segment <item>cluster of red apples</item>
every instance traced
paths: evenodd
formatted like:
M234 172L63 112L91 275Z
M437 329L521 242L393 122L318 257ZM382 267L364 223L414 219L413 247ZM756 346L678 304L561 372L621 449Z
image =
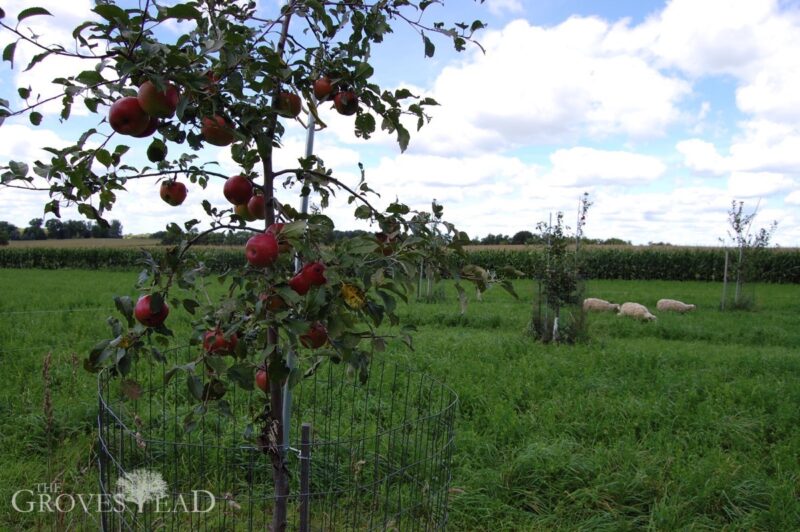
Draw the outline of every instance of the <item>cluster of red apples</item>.
M174 117L180 97L178 87L167 83L161 91L149 80L140 85L137 97L123 97L112 104L108 120L115 132L139 138L148 137L156 131L161 119ZM226 198L233 205L235 214L246 221L266 218L265 197L246 176L238 175L227 179L222 190ZM281 254L291 252L291 245L281 234L284 224L275 222L265 231L250 238L245 247L246 260L252 267L261 268L269 267L277 262ZM335 109L342 115L351 116L358 111L358 96L351 90L340 90L330 77L324 76L313 83L313 93L319 102L332 101ZM167 302L150 295L144 295L135 303L134 314L135 320L148 327L162 327L169 313ZM307 264L288 281L288 286L300 296L305 296L312 288L327 284L325 274L326 266L320 262L312 262ZM234 139L233 125L223 116L216 115L201 119L201 135L207 143L218 146L228 146ZM220 326L206 332L203 337L203 349L208 355L234 355L239 340L235 332L226 337ZM280 92L275 99L274 109L278 115L289 118L299 117L302 107L300 96L290 92ZM315 321L299 338L300 344L309 349L317 349L329 342L328 332L323 322ZM160 197L171 206L181 205L187 196L187 186L173 179L161 183ZM260 296L269 312L281 312L290 307L275 291ZM261 365L256 371L255 384L265 393L269 393L269 377L266 366ZM147 157L155 163L166 158L166 147L161 148L164 152L151 155L152 145Z
M180 91L174 84L166 83L161 91L153 82L148 80L141 84L136 97L122 97L112 104L109 111L108 121L113 130L121 134L141 138L149 137L158 129L161 119L174 117L180 97ZM352 90L339 90L336 83L326 75L313 82L313 92L318 101L332 100L334 107L340 114L348 116L355 114L358 109L358 97ZM232 143L235 137L232 124L224 117L219 114L201 119L201 135L207 143L217 146L226 146ZM283 91L277 95L274 106L276 114L289 118L296 118L300 114L302 107L300 97L295 93ZM184 184L173 179L162 182L160 189L160 198L171 206L181 205L187 196L187 189ZM263 196L252 195L252 205L246 201L234 202L236 214L248 221L264 217ZM162 143L153 143L146 154L151 162L159 162L166 158L166 146ZM214 76L208 76L211 83L218 81Z

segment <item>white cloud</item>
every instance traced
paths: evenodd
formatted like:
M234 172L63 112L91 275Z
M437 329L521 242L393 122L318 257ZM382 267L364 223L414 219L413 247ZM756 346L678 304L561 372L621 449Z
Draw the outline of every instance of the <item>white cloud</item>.
M82 71L93 68L98 61L58 56L49 56L27 72L23 71L34 56L43 52L41 48L24 41L19 41L16 48L14 86L9 88L6 80L0 86L16 94L16 87L31 87L32 93L30 103L34 103L39 95L43 99L63 93L63 86L52 84L52 80L59 77L73 76ZM69 51L74 51L76 42L71 34L73 28L83 21L95 18L91 10L93 3L89 0L71 0L67 2L60 0L41 0L34 5L47 9L53 16L36 16L25 19L20 25L20 32L26 36L37 35L40 43L46 46L59 44ZM7 17L16 19L19 12L31 6L31 2L24 0L12 0L4 4ZM60 97L52 101L37 107L37 111L47 114L59 114L62 108ZM89 112L77 99L72 108L72 114L86 116ZM0 46L4 46L15 37L9 32L5 31L0 34ZM22 106L20 101L18 105L11 105L15 109ZM81 53L89 53L86 49Z
M795 190L790 193L784 198L784 203L788 205L800 205L800 190Z
M728 183L729 193L736 198L758 198L787 191L794 188L798 185L791 179L782 174L769 172L734 172L729 178Z
M684 157L684 164L692 170L701 174L721 175L727 172L730 165L729 160L719 154L714 144L700 139L695 138L679 142L675 147Z
M534 143L555 143L586 136L598 138L619 134L638 138L657 137L680 118L678 103L691 89L685 81L662 73L639 56L621 48L613 49L604 44L617 30L600 19L574 17L552 28L534 26L523 20L513 21L502 30L485 34L481 39L487 54L473 53L463 63L445 68L434 84L432 95L444 105L434 111L434 122L418 136L426 149L435 153L466 153L511 148Z
M558 150L550 156L553 168L550 177L555 183L570 185L624 184L631 185L656 180L664 174L666 167L662 161L655 157L630 152L601 150L583 147Z
M506 13L517 14L524 12L523 6L520 0L487 0L486 5L492 14L498 16Z

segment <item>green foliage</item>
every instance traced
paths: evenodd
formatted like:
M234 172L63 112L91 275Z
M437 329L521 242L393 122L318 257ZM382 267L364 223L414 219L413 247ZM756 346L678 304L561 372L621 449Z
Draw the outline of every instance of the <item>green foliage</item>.
M564 342L573 343L580 340L585 340L586 334L585 313L582 308L583 292L583 278L579 248L588 209L591 204L586 193L580 199L579 220L574 235L568 234L569 228L564 225L562 212L557 213L555 222L541 222L537 224L541 239L546 243L543 249L544 257L544 268L541 276L537 278L539 288L534 299L529 332L533 336L543 342Z

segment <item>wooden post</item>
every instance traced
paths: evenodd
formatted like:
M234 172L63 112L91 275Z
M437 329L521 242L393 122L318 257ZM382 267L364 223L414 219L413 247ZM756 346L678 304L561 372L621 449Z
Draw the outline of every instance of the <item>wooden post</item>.
M301 427L300 472L300 481L299 532L307 532L310 530L310 479L311 457L311 425L308 423L303 423Z

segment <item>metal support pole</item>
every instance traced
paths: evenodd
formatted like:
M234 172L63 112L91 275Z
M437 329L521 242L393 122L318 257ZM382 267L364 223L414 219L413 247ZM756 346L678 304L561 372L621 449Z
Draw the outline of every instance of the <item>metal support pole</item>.
M283 409L282 413L283 435L282 449L284 456L289 447L289 441L291 421L292 401L292 394L288 380L283 386ZM307 133L305 157L310 157L313 153L315 130L315 118L313 114L310 114L307 129ZM290 373L296 366L295 354L290 351L287 355L287 363ZM308 212L309 204L309 195L302 196L301 211L304 215ZM295 256L295 273L299 272L302 267L302 262L299 256Z
M308 423L303 423L301 428L300 481L299 532L308 532L310 529L310 479L311 457L311 425Z

